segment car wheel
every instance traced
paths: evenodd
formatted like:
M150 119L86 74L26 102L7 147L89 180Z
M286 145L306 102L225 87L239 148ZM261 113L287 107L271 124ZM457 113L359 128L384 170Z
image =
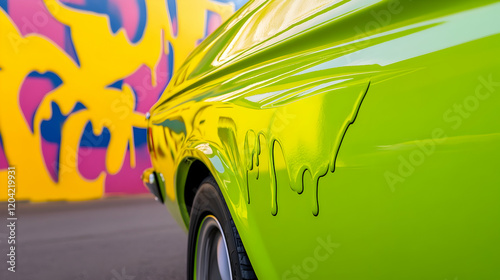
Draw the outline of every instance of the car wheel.
M205 280L246 280L257 279L250 262L238 232L226 204L215 180L210 176L205 179L200 185L193 202L190 219L188 243L188 279Z

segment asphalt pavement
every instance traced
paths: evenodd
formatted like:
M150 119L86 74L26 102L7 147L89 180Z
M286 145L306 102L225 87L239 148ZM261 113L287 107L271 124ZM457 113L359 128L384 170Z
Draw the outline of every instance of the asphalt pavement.
M165 206L153 200L152 195L144 195L106 198L100 200L76 202L17 203L16 252L16 273L8 271L7 256L8 252L7 235L8 228L4 225L0 227L0 257L1 261L0 280L46 280L169 280L186 279L186 259L187 235L172 219ZM0 203L0 211L3 223L8 224L6 219L7 203Z

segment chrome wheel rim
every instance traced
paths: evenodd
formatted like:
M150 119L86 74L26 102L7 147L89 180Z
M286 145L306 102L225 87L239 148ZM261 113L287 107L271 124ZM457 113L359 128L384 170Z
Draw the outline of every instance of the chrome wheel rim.
M232 280L231 268L229 255L226 240L221 226L216 217L212 215L208 215L203 220L200 226L197 242L195 264L195 280Z

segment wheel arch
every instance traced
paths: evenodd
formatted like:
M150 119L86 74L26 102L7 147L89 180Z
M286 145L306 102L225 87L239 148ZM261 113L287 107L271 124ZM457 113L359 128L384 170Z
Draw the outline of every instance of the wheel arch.
M247 224L245 217L246 217L247 206L243 192L246 185L242 185L242 181L234 171L236 167L233 166L233 163L226 158L225 153L214 144L206 143L196 143L193 148L186 149L179 158L179 161L174 181L178 200L178 206L186 228L189 226L190 212L193 201L200 184L207 176L212 175L219 186L222 195L237 227Z
M183 220L186 232L189 228L190 217L185 202L185 193L195 193L197 188L200 186L195 184L203 176L196 176L195 172L200 170L207 171L213 176L218 185L235 225L238 230L241 240L246 249L248 256L258 277L260 272L266 271L267 274L277 276L276 272L270 264L272 263L264 242L262 232L256 229L256 218L249 208L245 194L247 185L245 180L239 175L237 163L231 161L231 153L237 151L227 151L213 142L206 142L200 142L190 143L188 148L182 151L178 158L179 159L174 179L177 196L178 209Z

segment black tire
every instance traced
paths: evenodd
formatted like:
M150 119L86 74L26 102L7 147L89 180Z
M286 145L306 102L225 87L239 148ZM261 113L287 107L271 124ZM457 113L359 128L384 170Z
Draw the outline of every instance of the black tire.
M198 234L200 230L200 226L207 216L214 216L218 221L222 229L225 240L230 262L230 268L233 280L250 280L257 279L238 232L225 202L217 184L213 177L211 175L202 181L194 199L190 216L190 220L188 240L188 260L187 267L189 280L194 279L194 269L197 247L197 243L199 239ZM205 280L203 279L195 279L198 280Z

